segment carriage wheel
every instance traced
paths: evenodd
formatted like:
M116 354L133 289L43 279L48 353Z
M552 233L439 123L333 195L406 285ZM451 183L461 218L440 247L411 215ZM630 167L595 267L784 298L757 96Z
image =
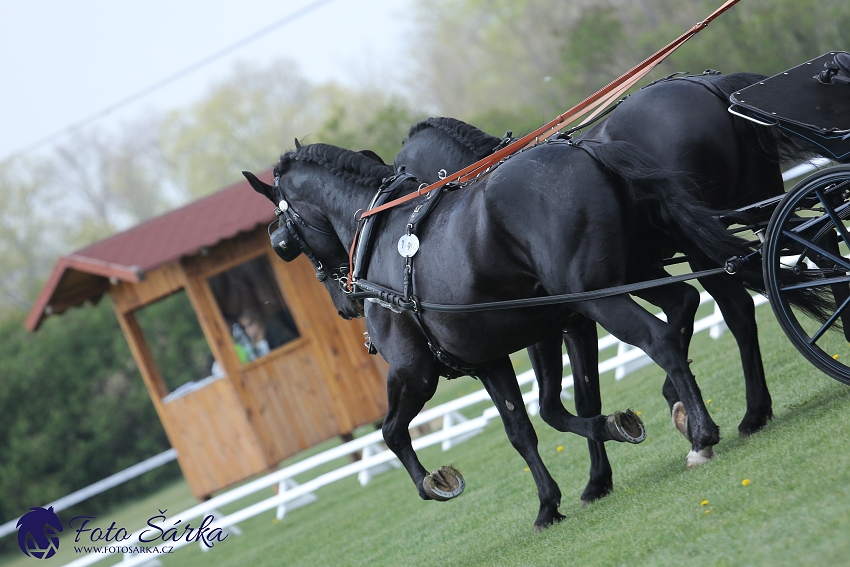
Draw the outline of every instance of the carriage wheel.
M830 377L850 385L850 345L845 334L850 334L850 166L842 165L823 170L803 180L787 193L773 214L768 225L763 253L763 273L770 303L781 327L789 339L805 358ZM828 302L823 321L811 317L791 305L791 295L801 293L820 293ZM804 276L816 278L801 282Z

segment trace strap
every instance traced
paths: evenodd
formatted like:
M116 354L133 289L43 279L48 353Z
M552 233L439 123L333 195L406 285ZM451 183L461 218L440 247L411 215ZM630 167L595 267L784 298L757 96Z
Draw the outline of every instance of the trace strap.
M425 311L464 313L490 311L586 301L635 292L646 289L724 273L733 273L737 269L727 263L727 267L717 268L629 284L610 288L550 296L483 303L458 305L421 302L415 298L407 299L401 293L361 279L356 286L365 291L348 294L350 300L373 298L396 306L402 309L416 312Z

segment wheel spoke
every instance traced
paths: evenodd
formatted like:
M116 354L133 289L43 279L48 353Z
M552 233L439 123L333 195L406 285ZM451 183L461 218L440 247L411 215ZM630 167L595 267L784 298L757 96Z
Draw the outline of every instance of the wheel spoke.
M839 265L850 271L850 262L844 258L836 255L826 250L817 244L799 235L787 230L783 230L782 234L787 237L792 239L815 251Z
M815 192L818 198L824 207L826 211L842 238L845 244L850 248L850 235L848 235L847 231L843 224L842 220L824 196L821 190L817 189Z
M780 287L780 291L788 291L798 289L805 289L841 283L850 283L850 275L844 275L831 278L825 278L818 280L809 281L786 285Z
M814 344L829 328L837 319L850 303L850 297L848 297L842 304L833 314L809 340L809 344Z
M795 232L800 233L805 231L831 217L827 215L820 215L820 216L812 218L800 224L792 229ZM846 214L850 207L850 203L845 203L833 211L839 216Z

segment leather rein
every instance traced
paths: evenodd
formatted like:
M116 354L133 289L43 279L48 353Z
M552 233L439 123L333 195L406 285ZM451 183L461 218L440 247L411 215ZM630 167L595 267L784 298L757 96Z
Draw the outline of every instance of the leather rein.
M600 89L567 111L530 133L498 149L490 155L430 185L420 186L418 190L388 202L377 205L373 202L368 210L355 212L356 230L349 251L349 264L352 268L345 280L340 282L345 292L352 293L355 281L355 254L361 231L366 220L376 214L432 192L449 184L462 185L488 174L500 161L522 150L545 141L557 133L565 126L586 115L585 121L590 121L597 117L606 107L618 99L654 68L691 38L708 26L711 22L736 4L741 0L726 0L723 4L703 20L697 23L676 39L604 87Z

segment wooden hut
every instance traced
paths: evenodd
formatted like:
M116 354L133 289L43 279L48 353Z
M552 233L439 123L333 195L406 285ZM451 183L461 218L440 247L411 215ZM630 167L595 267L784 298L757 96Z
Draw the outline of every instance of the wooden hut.
M200 498L253 475L275 468L283 459L334 436L350 434L356 427L381 420L386 412L386 363L366 351L362 321L345 321L338 316L323 286L317 284L312 266L303 255L289 264L278 259L271 249L265 228L273 219L273 205L243 182L60 258L25 322L28 329L35 332L44 318L108 293L147 389L193 493ZM211 376L184 384L171 393L156 364L136 316L138 310L183 290L187 295L216 364ZM264 338L256 343L244 340L254 324L264 329Z

